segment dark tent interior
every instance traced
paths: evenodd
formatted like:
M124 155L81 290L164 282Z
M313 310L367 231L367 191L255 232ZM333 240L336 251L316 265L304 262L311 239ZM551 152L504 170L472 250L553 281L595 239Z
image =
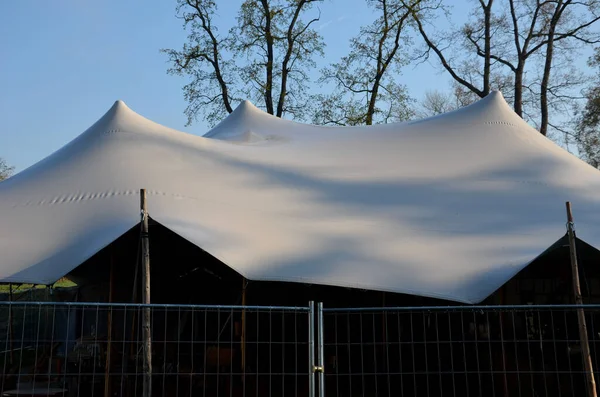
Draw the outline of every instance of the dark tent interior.
M552 382L565 385L562 365L579 372L578 362L564 355L578 325L573 313L537 312L514 310L477 314L466 305L415 296L299 283L249 281L203 250L151 219L149 230L152 302L157 304L196 305L185 308L170 306L153 308L152 331L156 395L188 395L193 390L205 389L219 395L248 394L263 395L275 391L307 396L308 340L309 316L307 311L259 309L254 306L295 306L306 308L309 301L323 302L325 308L403 308L384 311L369 310L356 312L340 310L325 313L323 324L328 395L351 395L354 389L363 391L363 395L415 393L426 390L431 396L449 388L474 395L500 395L506 387L520 389L520 395L526 396ZM140 229L138 224L66 276L77 284L71 300L90 303L89 307L73 308L63 314L68 329L59 331L56 324L50 327L51 333L67 340L65 350L74 350L92 340L114 358L84 363L81 354L64 362L65 373L78 374L78 384L69 386L81 392L101 391L104 386L133 396L141 383L139 347L141 309L134 307L108 308L95 306L93 302L141 302ZM513 305L573 303L568 239L562 237L528 266L481 304L488 305ZM600 259L600 251L577 239L582 291L586 302L598 302L600 298L600 272L596 265ZM110 385L79 380L81 373L109 375L114 380ZM526 382L510 373L515 367L532 372ZM556 373L555 380L544 380L542 375L550 369ZM247 309L206 305L243 305L254 307ZM589 317L589 327L600 329L600 323ZM38 325L42 316L33 312L31 322ZM539 342L549 335L552 328L552 338L538 349ZM531 341L525 352L516 341ZM548 360L548 349L554 351L554 359ZM582 385L584 380L577 378L575 384ZM16 344L25 342L25 333ZM540 362L544 370L533 366ZM55 293L53 299L58 300L61 294Z

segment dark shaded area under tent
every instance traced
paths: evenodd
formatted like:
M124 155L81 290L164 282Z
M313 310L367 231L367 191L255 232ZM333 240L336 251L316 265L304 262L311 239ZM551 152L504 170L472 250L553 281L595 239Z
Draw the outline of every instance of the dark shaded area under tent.
M410 323L410 342L445 340L458 349L466 338L497 339L501 327L505 340L516 339L518 334L529 331L524 321L501 325L499 314L439 317L417 310L408 314L394 313L403 323L396 327L388 326L382 312L358 315L340 313L325 319L325 341L331 345L325 352L329 378L327 395L351 395L351 383L357 390L370 389L377 383L379 393L396 392L401 383L406 394L426 386L432 396L435 390L452 386L471 390L469 395L502 395L502 379L488 379L484 388L480 388L482 372L489 377L499 377L494 372L506 357L496 345L468 351L464 358L465 362L478 362L478 367L459 383L449 377L435 376L436 371L446 370L456 360L438 349L404 351L404 357L384 352L384 345L407 338L403 330ZM151 222L150 237L152 303L219 305L242 305L242 286L246 286L245 305L306 306L308 301L323 302L326 308L375 307L469 306L445 301L400 294L296 283L246 281L236 272L207 253L156 222ZM241 311L197 312L196 319L190 320L190 312L165 311L153 314L153 349L158 359L180 368L193 367L193 362L203 362L209 344L217 349L226 348L230 357L222 373L241 373L240 342ZM45 289L13 294L15 300L49 301L108 302L112 279L112 302L140 302L141 269L137 275L137 294L133 293L139 256L139 226L136 226L66 276L79 286L50 293ZM563 237L482 304L499 305L572 303L571 271L567 238ZM100 311L91 304L88 308L77 308L25 313L16 308L12 314L13 328L29 330L21 335L13 331L12 344L16 346L24 339L35 340L34 330L43 329L62 343L52 348L56 357L73 350L76 344L91 336L106 343L108 324L106 311ZM265 352L247 343L246 362L259 363L248 371L265 374L271 371L268 363L283 356L288 357L289 365L303 373L308 366L308 354L293 354L294 349L307 350L307 316L296 312L274 317L272 313L255 313L246 317L247 341L269 343L279 340L291 341L288 347ZM600 303L600 251L578 239L578 252L583 296L586 303ZM139 331L135 318L139 311L114 310L112 314L112 339L123 342ZM113 346L116 361L111 364L111 372L121 373L125 364L121 357L127 357L129 369L138 367L132 346ZM544 383L543 372L538 367L540 374L526 379L521 396L537 394ZM384 367L385 375L344 374L344 363L362 363L361 371L375 374ZM538 312L536 336L542 338L552 320ZM545 370L566 363L566 358L548 361L541 355L539 361ZM244 387L265 391L264 380L258 375L256 380L245 382ZM577 319L573 313L567 322L575 329L566 332L576 336ZM600 318L588 318L590 328L600 330ZM101 360L93 365L100 378L105 373ZM0 328L0 342L9 339L7 326ZM356 346L340 352L336 347L346 343ZM0 313L1 324L8 324L7 311ZM299 395L306 394L305 379L301 380ZM158 341L178 341L176 359L173 345ZM133 386L128 383L125 395L134 395ZM523 362L520 369L535 370L529 364ZM581 371L575 359L570 370ZM242 387L237 381L229 385L237 390ZM60 366L68 371L71 364L62 362ZM520 363L520 357L510 357L511 362ZM412 368L406 375L402 375L402 368ZM289 380L286 387L299 387ZM138 383L139 379L134 376L128 382ZM234 390L221 388L223 395ZM428 376L414 376L419 370ZM554 357L562 357L563 352L555 352ZM273 387L273 377L269 377L269 387ZM192 343L196 338L203 343L199 345ZM8 300L8 294L3 294L0 299ZM508 383L516 382L512 374ZM396 374L389 383L390 373ZM600 338L592 332L590 338ZM206 331L198 337L198 330ZM361 357L375 357L366 361Z

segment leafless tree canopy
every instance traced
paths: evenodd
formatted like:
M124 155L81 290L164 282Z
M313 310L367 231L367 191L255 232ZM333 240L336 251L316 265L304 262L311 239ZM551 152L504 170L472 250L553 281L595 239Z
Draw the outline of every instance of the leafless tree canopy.
M11 176L13 171L14 171L14 167L8 165L4 159L0 158L0 181L4 180L10 177Z
M313 27L314 23L319 20L319 11L316 5L324 0L245 0L239 10L236 25L226 33L221 33L215 23L218 4L213 0L178 0L177 14L184 22L184 28L189 32L188 41L180 50L169 49L161 50L168 55L171 64L170 73L188 77L190 81L184 87L184 94L188 104L186 111L189 125L199 117L203 117L213 124L232 111L236 103L242 99L250 99L270 113L282 118L286 114L302 119L307 105L307 88L310 81L310 72L315 66L313 57L323 53L324 44L321 37Z
M545 135L575 139L581 154L594 165L594 150L600 151L596 116L600 79L591 78L587 70L577 66L576 60L600 42L600 0L467 0L468 15L454 15L456 2L448 0L364 0L373 12L373 20L365 22L350 41L350 52L317 73L315 59L324 56L324 41L315 26L320 17L319 5L325 0L242 0L235 25L225 32L218 28L218 6L225 4L214 0L177 0L177 17L182 19L188 34L187 41L180 50L165 49L171 65L169 72L189 79L183 89L188 105L185 111L189 124L201 117L213 124L232 111L240 100L249 99L273 115L311 121L318 124L353 125L384 123L434 115L468 105L495 90L500 90L519 115ZM448 88L425 93L421 101L414 101L402 78L403 67L418 67L424 62L435 64L451 83ZM597 54L591 68L598 68ZM459 17L463 22L459 25L452 23Z
M579 1L565 0L478 0L469 21L461 28L451 32L435 32L426 18L415 13L414 18L426 48L423 56L427 57L432 53L442 66L457 83L480 97L487 95L491 89L499 89L512 101L515 112L538 127L545 136L552 125L549 111L564 112L560 107L573 95L574 90L582 85L584 79L569 67L569 73L561 73L556 66L572 65L579 46L597 43L600 36L592 28L600 17L598 0ZM438 2L438 11L448 12L444 3Z
M321 83L330 84L333 88L331 94L319 96L316 101L320 106L313 116L313 122L321 124L350 125L370 124L409 119L412 115L411 102L405 86L397 81L400 68L409 62L407 52L410 34L409 26L413 12L418 12L427 1L421 0L402 1L398 0L369 0L368 3L376 13L377 19L369 25L361 27L359 35L351 39L351 52L337 63L333 63L322 71Z

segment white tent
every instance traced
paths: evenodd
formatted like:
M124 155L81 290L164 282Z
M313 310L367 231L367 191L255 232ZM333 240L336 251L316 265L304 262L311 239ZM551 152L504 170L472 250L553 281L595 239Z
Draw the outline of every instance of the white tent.
M139 188L147 188L149 212L153 219L213 255L248 279L313 283L396 292L474 303L483 300L565 234L565 200L573 201L579 237L593 245L600 246L600 173L536 132L513 112L497 91L469 107L422 121L366 127L318 127L275 118L245 102L203 138L166 128L140 116L118 101L100 120L69 144L35 165L0 184L0 281L46 284L55 282L139 222Z

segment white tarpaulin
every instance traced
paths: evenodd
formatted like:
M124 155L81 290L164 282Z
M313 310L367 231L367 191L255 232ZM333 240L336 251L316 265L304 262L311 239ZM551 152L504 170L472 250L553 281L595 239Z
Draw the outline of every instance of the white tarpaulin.
M150 217L202 248L249 279L315 283L396 292L474 303L486 298L565 233L565 200L573 203L579 237L593 245L600 246L600 172L555 145L521 120L498 93L493 93L481 101L457 111L421 121L366 127L318 127L275 118L245 102L203 138L179 132L149 121L118 101L101 119L72 142L40 162L0 184L0 282L53 283L139 222L139 188L147 188Z

